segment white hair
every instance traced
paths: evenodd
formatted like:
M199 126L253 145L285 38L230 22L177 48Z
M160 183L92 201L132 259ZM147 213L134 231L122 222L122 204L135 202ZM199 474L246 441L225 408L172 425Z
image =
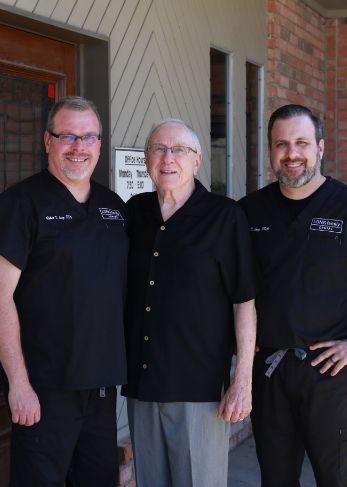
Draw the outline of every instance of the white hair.
M164 125L171 124L181 125L183 127L187 129L190 133L194 142L195 146L195 150L200 154L201 154L201 146L197 135L191 126L187 124L187 123L180 119L170 118L161 121L153 126L148 135L146 139L145 146L145 150L147 150L149 143L150 140L154 132L160 127Z

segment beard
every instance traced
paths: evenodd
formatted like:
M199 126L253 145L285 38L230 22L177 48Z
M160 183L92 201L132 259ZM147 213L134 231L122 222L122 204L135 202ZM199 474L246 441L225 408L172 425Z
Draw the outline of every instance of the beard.
M62 167L61 170L64 175L69 179L72 181L78 181L82 180L88 175L89 171L89 166L84 168L82 169L84 170L79 170L78 172L65 167Z
M283 169L279 169L279 170L275 172L276 177L280 184L290 188L299 188L304 186L312 180L315 175L319 172L321 164L320 154L317 150L316 162L314 166L310 167L306 166L303 173L296 177L292 176L288 176ZM297 159L293 160L287 159L282 160L283 163L290 162L301 162L306 163L307 159Z
M84 179L88 175L90 168L90 161L81 163L75 162L75 163L67 161L62 163L60 168L62 173L69 179L72 181L79 181ZM76 158L82 157L87 159L88 155L84 153L83 154L67 153L69 154L65 154L65 157Z

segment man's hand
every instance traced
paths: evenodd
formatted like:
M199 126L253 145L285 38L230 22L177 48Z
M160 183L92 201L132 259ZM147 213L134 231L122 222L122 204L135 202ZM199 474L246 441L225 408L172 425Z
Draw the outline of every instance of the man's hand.
M40 409L40 404L37 395L29 383L28 385L22 386L10 387L8 398L10 408L12 415L12 422L27 426L31 426L40 421L41 414Z
M326 350L317 356L311 363L312 366L315 366L325 361L324 365L320 369L320 373L322 374L330 370L330 376L336 376L347 364L347 340L333 340L329 341L320 342L310 346L310 350L316 350L321 348L325 348Z
M236 422L244 420L251 412L252 406L251 383L246 384L244 383L236 384L234 381L229 387L220 403L218 410L218 416L228 422Z
M250 412L252 408L252 368L255 351L256 325L256 314L254 300L245 302L234 305L235 330L237 347L236 364L235 374L232 382L220 403L218 410L218 416L228 422L233 422L242 421Z
M0 343L0 359L8 379L9 385L9 393L8 397L13 423L30 426L40 420L40 404L37 396L30 384L22 350L20 332L20 324L17 310L13 296L21 275L21 270L5 259L4 257L0 256L0 334L1 338Z

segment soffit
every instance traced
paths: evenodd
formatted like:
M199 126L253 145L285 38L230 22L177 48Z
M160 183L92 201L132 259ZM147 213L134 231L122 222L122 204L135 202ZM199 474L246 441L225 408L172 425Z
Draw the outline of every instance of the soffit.
M347 18L347 0L303 0L303 2L310 6L323 16L329 18Z

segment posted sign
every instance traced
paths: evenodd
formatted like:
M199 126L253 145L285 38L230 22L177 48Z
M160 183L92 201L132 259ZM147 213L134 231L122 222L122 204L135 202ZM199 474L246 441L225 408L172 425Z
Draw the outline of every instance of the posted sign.
M144 160L144 151L140 149L124 148L113 148L113 158L114 188L118 195L125 201L126 201L132 196L139 193L153 191L153 187L152 182L147 172Z

